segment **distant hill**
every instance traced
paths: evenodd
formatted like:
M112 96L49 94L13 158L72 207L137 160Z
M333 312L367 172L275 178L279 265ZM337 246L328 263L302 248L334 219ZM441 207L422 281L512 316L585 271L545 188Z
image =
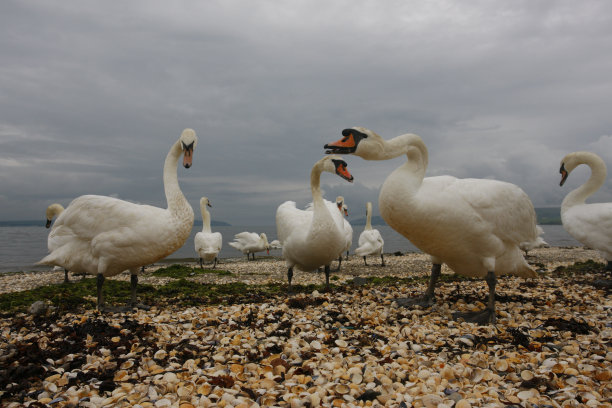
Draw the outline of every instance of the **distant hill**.
M211 220L211 227L216 226L230 226L232 225L228 223L223 221L219 221ZM201 220L196 220L198 219L194 220L194 226L201 226L203 225L203 221Z
M39 220L20 220L12 221L14 220L6 221L0 221L0 227L7 227L30 226L45 226L45 222L44 218ZM232 226L229 223L221 221L211 221L211 226ZM197 220L197 218L194 222L194 226L202 226L202 220Z
M535 208L538 224L545 225L561 225L560 207L544 207L540 208ZM373 216L371 221L372 225L387 225L383 219L379 216ZM365 225L366 221L366 217L359 218L350 220L351 225Z
M561 225L562 223L560 213L560 207L544 207L542 208L535 208L537 216L538 224L545 225Z

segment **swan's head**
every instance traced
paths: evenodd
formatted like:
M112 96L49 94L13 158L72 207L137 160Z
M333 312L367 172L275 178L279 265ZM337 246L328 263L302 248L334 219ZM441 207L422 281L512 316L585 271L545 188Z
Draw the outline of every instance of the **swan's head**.
M188 128L184 129L179 139L180 146L183 152L183 167L187 168L191 167L192 163L193 152L197 144L197 136L194 130Z
M46 228L50 228L53 218L59 215L64 209L62 205L57 203L56 203L49 205L46 210Z
M383 139L376 133L368 129L361 127L354 127L352 128L345 129L341 132L343 137L339 140L325 145L326 153L329 154L354 154L368 160L378 153L383 151Z
M602 167L605 173L605 164L601 158L594 153L582 151L567 154L561 161L561 166L559 171L561 176L560 186L563 186L570 173L578 166L581 164L588 164L592 168L594 164Z
M343 196L337 196L336 200L336 204L339 210L342 211L342 208L344 200Z
M322 158L317 164L323 164L323 171L325 171L336 174L342 178L350 182L353 182L353 177L350 173L347 168L347 163L338 156L332 155Z
M213 207L212 206L208 198L206 197L202 197L200 200L200 207L203 208L206 206L211 207Z

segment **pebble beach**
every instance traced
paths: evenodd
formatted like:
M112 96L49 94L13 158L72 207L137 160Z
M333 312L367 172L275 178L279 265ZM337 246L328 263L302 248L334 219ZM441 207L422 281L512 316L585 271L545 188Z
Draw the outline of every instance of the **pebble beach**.
M316 407L388 406L393 407L562 407L569 406L612 407L612 302L608 273L602 268L588 268L578 273L565 272L563 268L584 261L605 262L598 252L581 247L532 249L527 259L539 273L539 279L500 278L497 285L497 324L484 326L452 320L452 312L484 308L488 285L482 280L442 281L436 291L437 303L429 309L398 307L394 299L422 293L427 285L424 279L410 285L389 283L374 285L363 279L374 276L403 278L428 276L431 265L427 256L419 253L386 256L387 267L379 267L380 259L369 258L367 267L356 255L343 262L341 271L332 271L333 289L294 294L283 294L226 304L191 306L177 304L127 312L101 314L92 309L76 313L34 315L26 313L2 314L0 321L0 396L3 406L96 407ZM245 258L224 260L216 267L232 273L223 276L208 274L188 278L203 284L242 282L248 285L286 282L286 267L280 258L262 258L247 262ZM63 282L63 271L6 274L0 276L0 293L16 292ZM323 284L324 274L295 271L295 285ZM139 284L161 285L173 278L152 276L155 264L139 276ZM130 280L126 273L111 279Z

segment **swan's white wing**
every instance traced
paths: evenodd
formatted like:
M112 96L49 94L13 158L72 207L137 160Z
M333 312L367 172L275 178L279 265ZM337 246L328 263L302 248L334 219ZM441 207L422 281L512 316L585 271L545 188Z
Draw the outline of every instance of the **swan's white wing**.
M299 230L307 231L310 227L313 215L313 210L301 210L296 208L296 203L293 201L286 201L277 208L276 217L277 235L280 241L284 245L287 239L294 231Z
M577 240L588 246L602 251L607 257L612 255L612 203L595 203L591 204L576 205L570 208L562 214L562 220L564 228Z
M512 242L516 244L527 241L535 240L537 236L535 211L529 198L525 192L516 185L495 180L481 179L457 179L450 177L433 177L424 179L422 191L427 191L429 181L436 182L441 189L435 199L453 207L457 210L455 214L461 213L465 221L470 223L476 228L482 228L502 240Z
M222 242L222 237L221 233L217 232L209 233L202 232L198 232L195 237L194 240L196 252L201 253L209 254L213 253L217 253L221 250Z
M369 230L364 230L360 235L358 243L359 243L359 247L355 250L355 254L359 256L364 256L372 254L380 254L383 248L384 242L378 230L374 229Z

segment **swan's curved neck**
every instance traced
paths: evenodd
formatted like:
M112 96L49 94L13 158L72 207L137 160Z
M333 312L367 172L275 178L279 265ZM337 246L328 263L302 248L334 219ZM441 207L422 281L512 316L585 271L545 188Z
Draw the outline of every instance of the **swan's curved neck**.
M323 205L324 207L324 204L320 188L320 179L322 171L322 166L319 161L313 167L311 171L311 177L310 175L311 180L310 185L311 183L311 190L313 202L313 207L317 207Z
M366 223L365 230L370 230L372 229L371 220L371 214L372 212L371 205L367 205L366 208Z
M210 214L205 205L201 205L201 209L203 224L202 232L205 232L210 233L211 231L210 218Z
M382 140L381 147L372 158L375 160L385 160L394 158L404 154L407 156L407 161L401 168L410 172L416 177L420 179L424 178L428 163L428 150L421 138L414 134L404 134L388 140Z
M561 212L563 212L573 206L576 205L584 204L587 198L597 191L605 182L607 175L606 167L603 161L597 157L596 157L590 155L583 158L581 162L589 166L591 170L591 174L588 180L579 187L568 193L562 203Z
M178 183L177 172L177 165L182 152L180 141L177 141L170 149L166 158L163 171L163 175L164 189L168 207L168 210L174 215L180 216L182 218L190 214L193 222L193 211L181 190Z

